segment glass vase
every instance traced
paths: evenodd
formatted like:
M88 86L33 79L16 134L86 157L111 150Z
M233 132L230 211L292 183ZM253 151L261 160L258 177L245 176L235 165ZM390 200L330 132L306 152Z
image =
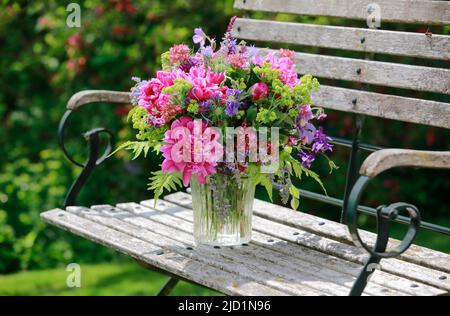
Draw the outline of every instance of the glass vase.
M228 246L239 245L250 242L251 238L252 224L252 213L255 187L248 178L236 178L230 175L217 173L208 177L207 183L203 184L199 183L195 175L191 178L191 187L194 215L194 236L197 244L204 244L216 246Z

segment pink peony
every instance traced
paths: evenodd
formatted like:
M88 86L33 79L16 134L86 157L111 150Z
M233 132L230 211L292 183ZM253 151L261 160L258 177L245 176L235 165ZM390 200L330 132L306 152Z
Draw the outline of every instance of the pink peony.
M170 63L173 64L178 63L180 64L186 61L190 58L190 51L189 47L183 44L179 45L174 45L174 46L170 48Z
M153 125L158 126L162 125L183 110L179 107L170 104L170 95L162 93L162 89L173 85L176 78L183 77L182 71L167 72L161 71L157 71L156 77L147 82L143 83L140 87L140 93L138 103L138 105L147 109L151 119L153 119Z
M189 97L198 101L205 101L214 98L218 98L222 100L226 99L226 94L227 88L221 85L224 81L225 77L223 73L216 73L212 72L209 68L205 69L204 65L197 65L190 69L186 79L192 83L193 87L189 95Z
M253 101L256 101L262 99L267 98L269 94L269 89L266 83L262 82L260 82L255 84L248 90Z
M247 62L245 55L240 53L236 53L228 55L228 60L232 67L237 68L241 68L241 69L246 67L248 63Z
M298 79L298 75L295 69L295 65L292 56L287 57L283 57L277 58L274 54L270 53L263 60L270 63L272 69L276 69L281 71L280 80L285 84L291 87L293 87L299 84L300 80ZM286 55L286 53L282 53L282 55Z
M223 147L219 141L220 134L214 129L208 126L205 121L195 120L189 117L182 117L173 122L170 129L165 134L164 140L166 144L160 148L165 159L162 164L162 172L183 172L183 185L188 186L193 173L197 175L197 178L200 183L206 183L206 176L216 173L216 167L218 162L222 159L223 153Z

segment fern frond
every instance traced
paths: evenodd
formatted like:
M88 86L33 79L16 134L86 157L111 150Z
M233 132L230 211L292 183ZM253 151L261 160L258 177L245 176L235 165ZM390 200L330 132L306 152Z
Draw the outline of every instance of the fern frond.
M148 186L148 190L154 191L155 206L160 196L164 193L164 189L168 192L177 190L177 188L182 186L182 172L172 173L165 173L160 170L159 171L153 172L151 177L148 179L151 181Z

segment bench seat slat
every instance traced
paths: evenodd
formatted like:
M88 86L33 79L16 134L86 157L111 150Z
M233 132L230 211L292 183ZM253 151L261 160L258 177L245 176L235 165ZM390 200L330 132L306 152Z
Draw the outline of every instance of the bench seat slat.
M352 244L348 229L345 225L321 218L302 212L293 211L292 209L257 199L254 199L254 213L260 217L292 227L297 228L343 243ZM407 252L400 256L403 260L450 274L450 255L437 251L415 245L412 245ZM186 207L191 207L191 195L182 192L178 192L169 195L164 199L181 204ZM366 231L361 231L361 235L369 244L373 244L376 234ZM389 244L390 247L397 246L399 242L398 240L391 238Z
M275 251L283 253L291 257L307 261L316 266L321 266L350 275L356 278L362 267L361 265L302 246L297 243L287 242L272 235L265 234L255 230L254 229L252 237L252 244L257 244ZM193 215L192 210L178 206L180 203L190 208L190 204L185 204L189 200L182 195L175 196L171 194L166 201L157 203L156 209L160 210L171 216L158 215L158 221L165 224L171 225L192 235L192 224L182 223L174 218L184 219L190 223L192 223ZM370 281L386 287L412 295L434 295L443 294L442 290L438 290L434 287L428 286L422 283L419 288L411 288L411 280L393 275L382 271L377 271L377 274ZM145 201L141 204L151 208L153 201ZM131 211L136 212L136 208L132 206L128 205L125 207L132 207ZM155 215L146 214L142 216L151 216L155 220ZM168 202L173 199L174 203ZM124 205L117 205L122 208ZM289 259L293 261L296 259Z
M270 42L336 49L404 56L444 60L450 60L450 36L444 35L433 34L431 38L422 33L418 33L345 27L273 21L267 20L260 20L244 18L238 18L233 29L232 33L235 37L246 40Z
M330 86L322 85L319 90L312 95L312 100L315 105L330 109L361 114L383 118L438 127L450 128L450 103L439 102L427 100L396 96L350 89Z
M59 209L55 209L41 214L41 218L46 222L90 240L112 248L120 252L147 263L152 266L159 268L179 276L193 281L197 283L230 295L253 295L257 296L274 295L286 295L287 293L262 285L250 279L240 276L236 274L224 271L182 255L169 252L159 256L159 254L163 249L152 244L97 223L92 221Z
M347 260L357 263L364 263L367 258L366 252L360 248L309 232L302 229L296 228L265 219L259 216L255 216L253 223L254 230L260 232L268 234L278 238L305 246ZM382 270L408 279L420 282L449 291L450 291L450 274L448 273L397 259L382 260ZM169 195L164 198L188 208L191 203L191 197L189 194L178 192L176 196ZM151 200L142 202L145 205L151 206L153 202ZM323 221L321 218L315 218L317 223ZM446 277L442 281L441 277ZM178 215L175 211L174 215Z
M87 213L77 208L75 212L112 228L129 233L136 237L156 244L164 249L171 251L183 252L195 259L219 268L252 278L259 282L272 286L277 289L286 291L293 295L304 295L312 290L327 295L347 295L354 280L351 276L328 269L316 267L302 260L293 260L285 255L280 255L274 251L251 244L247 247L237 247L230 249L226 247L218 249L208 246L195 246L194 239L192 235L192 223L185 221L180 222L173 217L154 209L146 208L134 203L119 204L117 209L107 205L92 207ZM382 295L384 287L376 285L367 290L368 295ZM389 290L388 294L395 295L405 295L401 292ZM184 232L181 227L187 228L188 232ZM186 247L191 247L195 250L186 250Z
M275 0L235 0L234 6L236 9L258 11L287 13L291 14L320 16L339 17L353 19L366 20L369 15L369 5L375 2L370 0ZM450 3L447 1L411 0L377 0L375 3L379 5L381 9L381 15L382 21L412 23L434 24L443 25L450 24Z

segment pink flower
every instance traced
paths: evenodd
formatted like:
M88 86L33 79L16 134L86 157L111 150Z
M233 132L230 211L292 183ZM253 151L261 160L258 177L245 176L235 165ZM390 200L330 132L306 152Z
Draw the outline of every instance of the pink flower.
M212 72L209 68L205 69L204 65L197 65L190 69L186 79L192 83L193 87L189 95L189 97L198 101L205 101L214 98L218 98L222 100L226 99L226 94L227 88L221 85L224 81L225 77L223 73L216 73Z
M280 78L283 83L291 87L297 86L300 82L298 78L298 75L295 69L295 65L293 59L290 57L283 57L277 58L273 53L269 53L264 60L270 63L272 69L276 69L281 71ZM286 52L281 54L286 55Z
M260 82L255 84L248 90L253 101L256 101L262 99L267 98L269 94L269 89L266 83L262 82Z
M174 85L174 80L183 76L182 71L167 72L161 71L157 71L156 77L147 82L143 83L140 87L140 93L138 103L139 106L145 107L150 115L151 123L155 126L159 126L165 124L165 122L170 121L174 116L182 111L180 107L170 104L171 95L162 93L162 89Z
M295 52L291 50L287 49L280 49L277 53L278 56L280 57L284 57L288 58L293 62L294 62L294 58Z
M219 141L220 134L214 129L208 126L205 121L195 120L189 117L182 117L173 122L170 129L165 134L164 140L166 144L160 148L165 159L162 164L162 171L170 173L175 172L182 172L183 176L183 185L188 186L193 173L197 175L197 178L200 183L206 183L206 176L216 173L216 167L218 162L222 159L223 153L223 147Z
M246 58L243 54L239 53L236 53L228 55L228 60L232 67L237 68L245 68L247 64L247 62Z
M171 64L180 63L180 64L186 61L190 58L190 51L189 47L183 44L179 45L174 45L174 46L170 48L170 62Z

